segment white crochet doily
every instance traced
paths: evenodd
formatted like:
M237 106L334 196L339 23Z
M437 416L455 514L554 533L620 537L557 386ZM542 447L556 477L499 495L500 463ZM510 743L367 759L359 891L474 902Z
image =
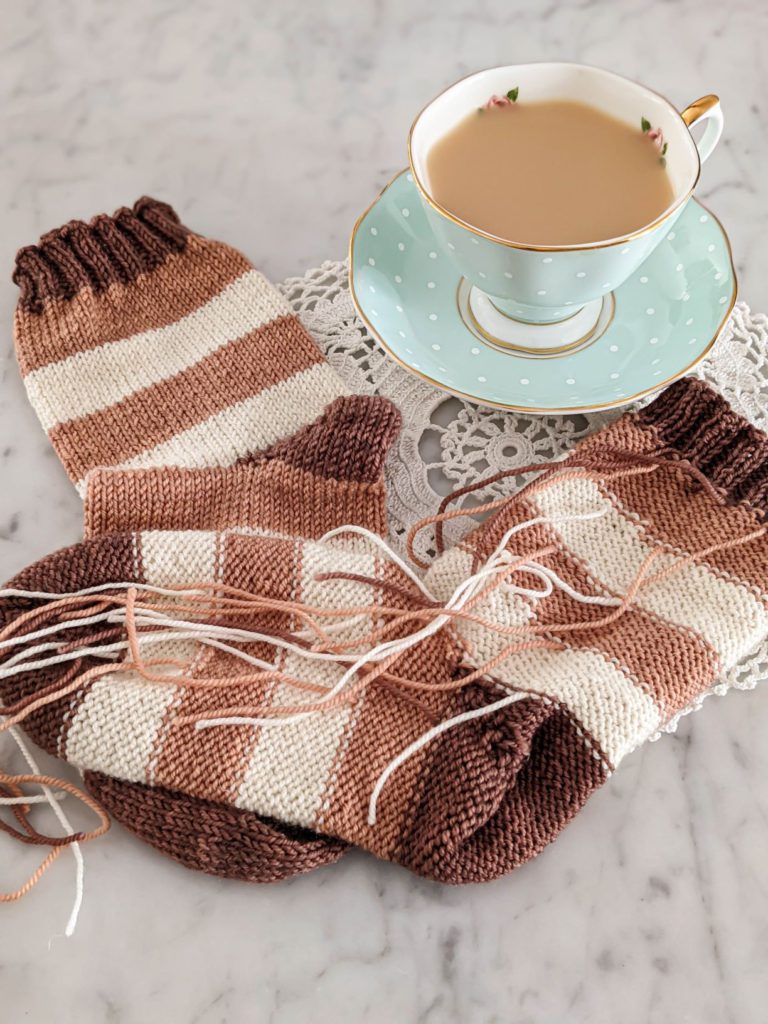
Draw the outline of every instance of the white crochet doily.
M353 392L386 396L396 404L403 415L403 429L388 461L388 509L392 544L402 550L409 527L435 512L443 495L495 473L561 457L579 439L627 409L584 415L530 417L479 406L451 396L407 373L384 354L356 314L347 283L347 263L329 261L299 277L288 278L280 287L337 371ZM763 430L768 430L768 316L752 313L746 303L737 303L723 334L695 374L715 385L737 411ZM768 674L768 646L743 662L726 684L749 689ZM521 481L511 476L499 484L475 493L477 502L515 490ZM416 551L427 561L434 554L432 533L425 529L417 538ZM448 522L445 537L449 544L474 524L468 518Z
M347 262L327 262L301 277L289 278L280 287L341 377L354 392L385 395L397 405L403 415L403 430L388 462L388 501L392 541L401 545L411 524L435 512L442 495L500 471L558 458L583 436L624 412L626 408L596 414L531 417L480 406L448 395L424 381L409 374L387 357L357 316L347 284ZM695 372L714 384L737 411L762 429L768 429L768 318L739 302L714 350ZM511 477L494 487L477 493L478 502L516 489L520 481ZM432 553L430 532L425 530L416 543L417 551L428 559ZM453 538L473 525L468 519L453 521Z

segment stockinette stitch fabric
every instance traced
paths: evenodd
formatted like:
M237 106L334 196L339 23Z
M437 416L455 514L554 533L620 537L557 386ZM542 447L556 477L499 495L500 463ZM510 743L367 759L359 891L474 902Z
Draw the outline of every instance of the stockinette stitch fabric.
M158 495L157 517L168 528L195 529L204 509L248 523L249 471L236 465L260 460L271 477L274 502L281 503L278 451L290 434L311 422L347 391L279 292L237 250L189 231L168 204L144 197L128 208L84 222L73 221L43 236L38 244L19 250L13 277L21 289L14 325L17 358L29 397L67 470L82 495L93 482L86 506L86 534L100 528L120 529L119 517L130 513L151 524L151 509L142 512L141 492ZM284 834L278 824L220 811L216 812L218 834L238 835L238 855L222 863L201 843L178 842L191 866L261 880L274 880L338 857L343 846L319 838ZM344 479L321 481L310 472L303 477L302 502L330 504L349 520L382 530L381 496L362 495ZM330 429L320 432L325 444L345 438L345 459L355 458L360 448L350 436L361 399L350 398L330 406ZM211 832L212 809L199 810L186 798L172 811L183 834ZM147 489L152 470L115 473L115 466L159 467L163 467L159 489ZM211 473L189 474L181 485L173 467L216 467ZM302 437L282 465L301 469ZM126 795L113 787L113 797L121 804Z
M382 534L386 529L383 465L386 453L400 426L399 412L385 399L351 396L334 401L316 422L236 467L190 470L174 468L129 471L99 470L90 479L85 512L87 538L108 537L129 530L141 531L142 541L134 556L146 579L160 585L172 585L198 566L203 576L217 557L212 531L237 528L245 532L268 527L283 537L310 535L352 522ZM186 866L229 878L258 882L278 881L339 860L347 844L218 801L202 799L163 785L149 786L91 771L84 777L88 788L110 815L139 837ZM163 536L169 551L151 568L153 540ZM214 762L227 753L212 744ZM267 559L265 574L281 570ZM202 549L205 569L199 564Z
M380 546L375 530L327 532L328 509L319 503L298 521L275 521L267 459L253 465L247 520L228 498L200 530L149 528L128 516L110 533L110 517L94 513L91 539L41 561L11 581L2 598L3 637L17 640L0 665L3 711L45 748L84 770L88 786L103 798L118 784L128 825L157 791L236 811L358 845L430 878L453 883L495 879L543 850L627 755L711 694L727 690L736 664L766 641L768 440L703 383L685 379L638 413L628 414L580 444L566 461L552 465L514 497L490 503L494 514L455 547L440 553L421 579ZM191 864L160 805L136 831ZM155 490L167 486L158 470L139 482L155 512L165 504ZM379 468L392 431L367 431ZM302 501L289 484L280 499L281 517ZM122 643L114 664L105 662L113 642ZM39 647L54 636L54 655ZM181 493L200 493L185 481Z
M144 468L169 465L189 467L228 466L283 439L317 418L329 402L348 392L280 293L235 249L189 231L168 204L146 197L110 216L100 214L89 223L75 220L43 236L38 244L19 250L13 278L21 290L14 323L16 353L28 396L65 467L82 495L89 473L100 467Z

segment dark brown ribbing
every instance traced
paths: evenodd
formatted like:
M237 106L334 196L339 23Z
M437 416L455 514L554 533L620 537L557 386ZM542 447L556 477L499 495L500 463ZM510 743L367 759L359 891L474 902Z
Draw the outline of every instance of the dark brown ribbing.
M344 396L333 401L319 419L263 452L244 458L242 462L253 463L276 458L295 467L329 479L371 483L380 477L389 449L401 426L401 413L388 399L377 396Z
M685 378L673 384L648 406L635 414L638 423L652 427L663 445L671 447L703 473L732 502L746 501L764 513L768 510L768 437L733 410L724 398L703 381L692 378Z
M257 814L167 789L120 781L99 773L85 772L84 779L87 787L114 820L163 853L188 867L221 877L262 883L279 881L337 861L349 848L343 842L261 817Z
M87 286L97 293L105 291L113 282L129 283L163 263L170 254L180 252L185 248L188 232L169 204L143 196L131 208L118 209L113 216L99 215L87 223L75 220L43 235L39 244L19 249L12 278L21 290L20 307L34 313L40 313L49 299L70 299Z

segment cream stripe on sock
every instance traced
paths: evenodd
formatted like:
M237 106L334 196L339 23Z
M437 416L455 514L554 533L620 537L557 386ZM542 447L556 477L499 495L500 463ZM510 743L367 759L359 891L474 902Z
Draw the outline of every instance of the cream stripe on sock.
M244 401L228 407L206 420L139 454L116 467L126 469L171 465L191 468L229 465L288 436L318 418L328 404L339 396L347 393L335 371L326 363L319 363ZM76 484L81 495L85 492L87 477Z
M581 724L596 741L614 766L625 756L653 734L660 725L660 712L654 701L628 677L598 652L582 649L555 651L537 649L514 654L493 671L493 676L516 688L529 689L545 694L566 705Z
M142 573L147 584L161 587L182 585L191 581L211 581L217 578L217 567L219 535L212 531L144 531L139 535Z
M170 685L153 685L137 679L134 673L116 672L95 681L78 707L67 734L65 758L72 764L84 770L99 771L119 779L135 782L144 782L156 739L168 708L175 699L178 687Z
M320 807L328 776L333 765L341 738L351 713L350 706L343 706L294 723L273 727L262 728L235 801L236 806L306 827L312 827ZM330 686L338 679L341 673L337 666L319 663L309 664L298 656L289 654L285 659L284 670L297 678ZM284 684L277 684L268 704L273 707L300 704L313 696Z
M280 294L268 284L259 272L252 270L243 274L200 308L166 327L145 331L124 339L81 352L31 372L24 378L27 391L45 429L107 408L140 389L153 385L186 369L218 349L279 317L292 315L292 310Z

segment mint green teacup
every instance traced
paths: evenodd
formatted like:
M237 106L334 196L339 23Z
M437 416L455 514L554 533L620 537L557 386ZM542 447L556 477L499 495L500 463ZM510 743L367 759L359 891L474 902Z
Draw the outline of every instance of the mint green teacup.
M519 343L522 328L529 348L542 350L575 342L594 328L614 290L633 274L670 230L690 199L699 177L701 164L712 152L722 132L723 116L717 96L705 96L679 112L663 96L607 70L571 63L535 63L500 67L477 72L450 86L420 112L411 126L408 145L411 170L435 234L472 289L468 303L479 328L495 339ZM528 99L565 98L583 102L638 127L643 119L664 134L666 167L674 192L673 202L656 220L623 237L563 246L536 246L520 244L473 227L439 204L431 194L425 156L432 145L471 110L482 105L493 95L503 95L514 86ZM706 129L698 144L693 140L689 128L706 120Z

